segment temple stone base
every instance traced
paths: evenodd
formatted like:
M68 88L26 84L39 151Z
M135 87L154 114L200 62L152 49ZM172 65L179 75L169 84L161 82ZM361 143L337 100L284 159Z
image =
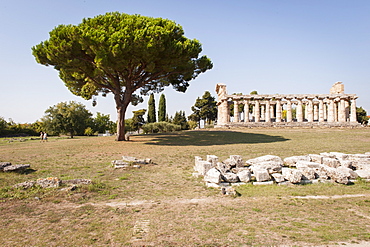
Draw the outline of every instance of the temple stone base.
M215 125L215 128L262 128L260 127L271 128L332 128L336 127L347 128L355 128L362 127L362 125L358 123L351 123L347 122L343 123L339 122L330 123L324 122L245 122L247 123L241 122L229 122L229 123L222 125Z

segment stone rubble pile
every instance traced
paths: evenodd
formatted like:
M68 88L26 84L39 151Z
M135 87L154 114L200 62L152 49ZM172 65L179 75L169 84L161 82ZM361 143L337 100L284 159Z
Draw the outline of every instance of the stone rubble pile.
M141 168L141 165L149 164L153 163L152 162L150 158L142 159L138 159L134 157L128 156L122 156L122 160L114 160L111 162L113 167L117 169L125 169L130 167L137 168Z
M207 155L205 160L198 156L195 157L194 176L203 176L208 187L223 187L235 184L242 184L251 182L255 185L266 185L275 183L280 185L287 184L299 184L323 182L336 182L342 184L346 184L358 178L370 180L370 152L363 154L347 154L336 152L311 154L300 156L294 156L283 159L278 156L272 155L267 155L248 160L244 163L240 155L232 155L221 163L216 155Z
M0 162L0 171L7 172L22 172L27 169L30 168L30 164L18 164L12 165L11 162Z
M89 179L78 179L66 180L62 180L56 177L50 177L46 178L40 178L35 181L28 181L14 185L13 187L26 189L30 188L34 186L39 186L43 188L57 188L63 185L65 185L70 186L70 187L66 189L73 190L76 188L76 185L86 184L90 184L93 182Z

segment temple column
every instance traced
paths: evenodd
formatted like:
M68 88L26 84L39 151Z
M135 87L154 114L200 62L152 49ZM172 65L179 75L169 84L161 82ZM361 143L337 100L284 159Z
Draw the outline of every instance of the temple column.
M349 110L350 110L349 107L349 100L347 100L349 99L345 100L345 116L346 122L349 122L350 113Z
M334 117L334 101L331 99L329 99L328 112L328 117L327 121L330 122L334 122L335 118Z
M244 103L244 122L249 122L249 101L245 100Z
M319 116L318 118L319 112L319 111L317 103L313 105L314 109L313 107L313 111L314 115L313 118L314 122L316 120L318 120Z
M228 102L227 100L223 100L219 103L218 108L218 112L217 125L226 125L229 121L229 111Z
M301 99L297 99L298 103L297 102L296 114L297 122L303 122L303 112L302 105L302 101Z
M323 99L319 99L318 115L318 121L320 122L324 122L324 104Z
M308 120L308 102L305 102L304 117L305 120Z
M261 107L260 119L263 120L265 120L265 105L262 104Z
M350 109L350 122L353 123L357 122L356 111L356 98L354 98L351 100Z
M345 102L344 98L341 98L339 103L338 116L338 121L341 122L346 122L345 106Z
M265 99L266 101L265 110L266 108L265 117L265 122L271 122L271 118L270 111L271 111L270 106L270 99Z
M312 99L308 99L308 103L306 107L307 109L307 118L308 122L313 122L314 118L313 113L313 104Z
M272 119L275 118L274 105L271 105L270 108L270 116Z
M334 122L338 122L338 106L337 101L336 103L333 99L333 103L334 115Z
M260 116L259 101L257 100L256 99L254 108L255 116L255 122L260 122Z
M281 122L281 112L282 114L281 100L279 99L277 99L276 106L276 122Z
M323 113L324 121L328 119L328 107L327 103L324 102L323 107Z
M238 101L234 101L234 121L232 122L240 122L239 111L239 106L238 108L239 104L239 103Z
M292 122L292 104L291 99L287 99L287 109L286 113L287 117L286 115L287 119L287 122Z

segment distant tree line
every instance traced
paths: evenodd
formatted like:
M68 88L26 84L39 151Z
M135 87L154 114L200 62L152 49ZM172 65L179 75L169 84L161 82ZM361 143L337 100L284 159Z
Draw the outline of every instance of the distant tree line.
M72 101L68 102L62 102L48 108L42 118L34 123L17 124L11 118L7 121L2 117L0 117L0 136L11 136L38 135L41 131L49 134L47 135L68 135L72 138L75 136L85 135L89 136L107 132L107 131L114 135L117 128L116 123L110 120L110 114L105 115L97 111L95 118L86 108L83 104ZM207 126L212 126L217 119L217 100L206 90L202 97L197 98L194 105L191 108L192 112L187 118L184 110L176 111L174 116L169 117L166 111L166 101L164 93L160 96L158 112L156 112L155 100L153 94L149 95L148 109L142 109L133 111L133 117L125 120L126 132L134 132L155 133L169 132L183 130L191 130L201 126L201 120ZM365 110L361 107L357 107L357 121L365 126L369 119ZM239 112L244 112L244 106L239 103ZM233 103L230 106L230 115L233 116ZM283 118L287 114L283 110ZM258 94L254 90L251 94ZM144 115L147 113L146 122ZM293 115L295 115L295 109L293 109Z

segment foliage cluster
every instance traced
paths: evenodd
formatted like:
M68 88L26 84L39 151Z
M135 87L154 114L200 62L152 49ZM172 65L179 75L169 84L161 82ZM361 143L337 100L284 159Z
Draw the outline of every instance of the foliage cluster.
M59 73L66 86L73 94L89 99L100 94L103 96L109 93L113 93L116 106L118 119L117 130L117 141L125 140L125 126L124 121L127 108L129 104L137 105L142 99L141 95L146 95L152 92L157 93L163 91L165 87L172 86L176 91L185 92L190 81L213 67L211 60L206 56L199 56L202 51L201 43L195 39L189 39L184 36L184 32L181 26L173 21L167 19L157 18L113 12L91 18L87 18L77 25L60 25L51 30L49 39L33 47L32 50L37 62L46 66L52 65Z
M177 125L172 123L166 122L158 122L154 123L148 123L142 126L142 128L145 134L150 133L162 133L169 132L180 131L181 129L181 125Z
M217 118L217 107L216 105L217 103L215 99L210 93L209 91L206 91L201 98L198 97L194 105L191 109L194 112L188 117L190 118L188 119L199 123L197 124L200 125L200 121L203 120L208 124L209 124Z
M110 116L102 114L98 112L95 118L92 117L92 115L86 108L83 104L72 101L68 102L62 102L48 108L45 112L45 116L41 118L41 122L40 126L45 133L46 131L49 135L53 135L68 134L72 138L77 135L92 135L98 133L103 133L107 131L114 131L116 126L114 122L110 120Z
M157 122L156 117L156 112L155 103L154 94L151 94L148 102L148 110L147 123L152 123Z
M167 116L166 109L166 102L165 95L163 94L161 94L159 102L158 113L158 121L161 122L162 122L166 120L166 114Z
M367 112L361 107L357 107L356 110L357 121L362 124L366 124L365 125L368 123L369 117L367 116Z
M38 134L38 125L37 123L31 124L25 123L27 124L18 124L13 121L14 120L9 119L9 121L7 121L2 117L0 117L0 136L20 136L24 135L33 136Z

